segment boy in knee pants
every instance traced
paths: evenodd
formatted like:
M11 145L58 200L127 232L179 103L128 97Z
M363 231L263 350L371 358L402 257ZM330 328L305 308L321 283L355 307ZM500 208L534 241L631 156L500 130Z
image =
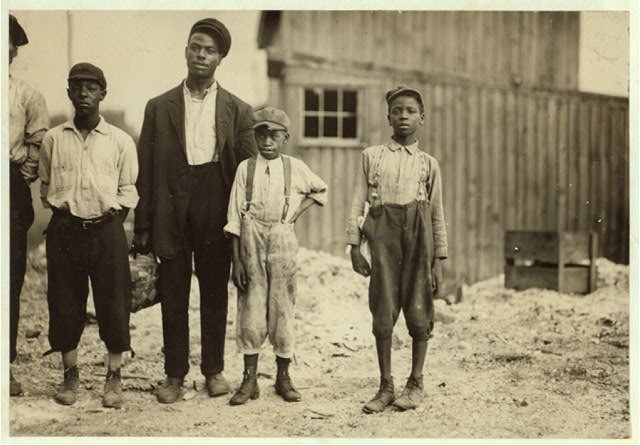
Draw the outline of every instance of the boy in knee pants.
M440 169L437 160L419 149L416 134L424 119L424 104L420 92L404 85L387 92L388 120L393 129L393 136L386 144L369 147L362 152L362 168L358 170L347 232L347 243L351 245L352 268L359 274L371 277L369 292L369 305L373 318L373 333L375 337L381 380L379 391L363 408L364 413L380 412L392 403L400 410L415 409L423 399L423 367L429 339L433 328L433 297L442 281L440 260L447 258L447 239L443 212ZM412 369L405 388L397 400L391 373L391 355L392 333L401 309L403 311L409 333L412 338ZM371 252L371 266L360 252L361 235L369 241ZM357 224L365 209L365 203L369 204L369 211L361 228Z
M242 383L231 399L230 405L244 404L250 399L258 398L257 370L258 354L267 335L276 353L277 373L275 390L285 401L293 402L301 400L300 394L294 387L288 372L289 363L294 351L294 308L296 293L296 259L298 244L294 230L295 221L313 204L324 205L328 186L300 160L280 153L289 139L290 120L283 111L270 107L256 111L254 128L259 154L241 163L238 168L231 191L227 224L223 230L232 237L232 278L238 290L237 321L236 338L239 351L244 354L244 373Z

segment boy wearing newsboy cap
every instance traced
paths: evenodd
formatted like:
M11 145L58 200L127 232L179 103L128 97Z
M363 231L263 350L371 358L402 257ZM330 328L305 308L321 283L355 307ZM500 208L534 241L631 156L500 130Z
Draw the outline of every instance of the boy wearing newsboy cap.
M268 336L276 354L277 373L275 385L276 393L289 402L299 401L302 397L292 384L288 369L294 350L294 306L296 294L296 259L298 244L294 230L294 223L313 204L324 205L328 186L300 160L281 153L289 139L290 120L284 111L269 106L255 112L255 136L259 154L241 163L238 168L232 188L227 216L229 221L223 230L232 238L232 279L238 290L236 337L238 349L244 356L244 373L242 382L230 401L230 405L240 405L259 396L257 377L258 356L264 341Z

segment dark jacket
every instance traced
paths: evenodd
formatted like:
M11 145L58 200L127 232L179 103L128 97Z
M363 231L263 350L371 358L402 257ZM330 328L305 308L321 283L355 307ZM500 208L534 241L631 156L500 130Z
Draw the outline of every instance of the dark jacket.
M189 201L188 172L185 138L183 84L180 85L149 101L146 106L143 124L138 145L139 174L136 184L140 200L135 212L135 232L150 231L152 252L161 257L174 257L183 243L186 215ZM257 153L256 145L254 137L252 108L247 104L218 85L215 121L217 148L228 195L238 165L241 161Z

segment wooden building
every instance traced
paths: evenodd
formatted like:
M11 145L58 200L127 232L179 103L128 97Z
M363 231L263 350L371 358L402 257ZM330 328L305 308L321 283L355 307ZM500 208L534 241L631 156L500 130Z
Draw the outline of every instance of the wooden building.
M316 11L271 11L262 13L258 42L268 53L269 103L284 108L293 121L289 151L307 162L330 186L329 205L324 209L312 209L298 224L302 246L344 254L344 231L349 211L353 181L362 148L386 141L392 134L386 118L385 91L402 83L420 88L426 101L426 121L419 135L421 148L440 160L444 182L444 202L450 249L447 276L458 284L471 283L502 272L504 235L506 229L592 230L599 232L601 254L617 262L628 262L629 224L629 176L628 99L578 92L579 12L464 12Z

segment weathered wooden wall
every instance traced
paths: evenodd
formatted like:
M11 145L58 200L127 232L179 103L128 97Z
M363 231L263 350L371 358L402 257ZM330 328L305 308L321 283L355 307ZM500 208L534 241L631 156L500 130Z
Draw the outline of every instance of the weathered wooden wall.
M579 12L464 11L285 11L281 13L275 45L292 54L303 54L319 58L397 69L419 70L434 75L479 78L502 85L520 84L562 88L578 88Z

